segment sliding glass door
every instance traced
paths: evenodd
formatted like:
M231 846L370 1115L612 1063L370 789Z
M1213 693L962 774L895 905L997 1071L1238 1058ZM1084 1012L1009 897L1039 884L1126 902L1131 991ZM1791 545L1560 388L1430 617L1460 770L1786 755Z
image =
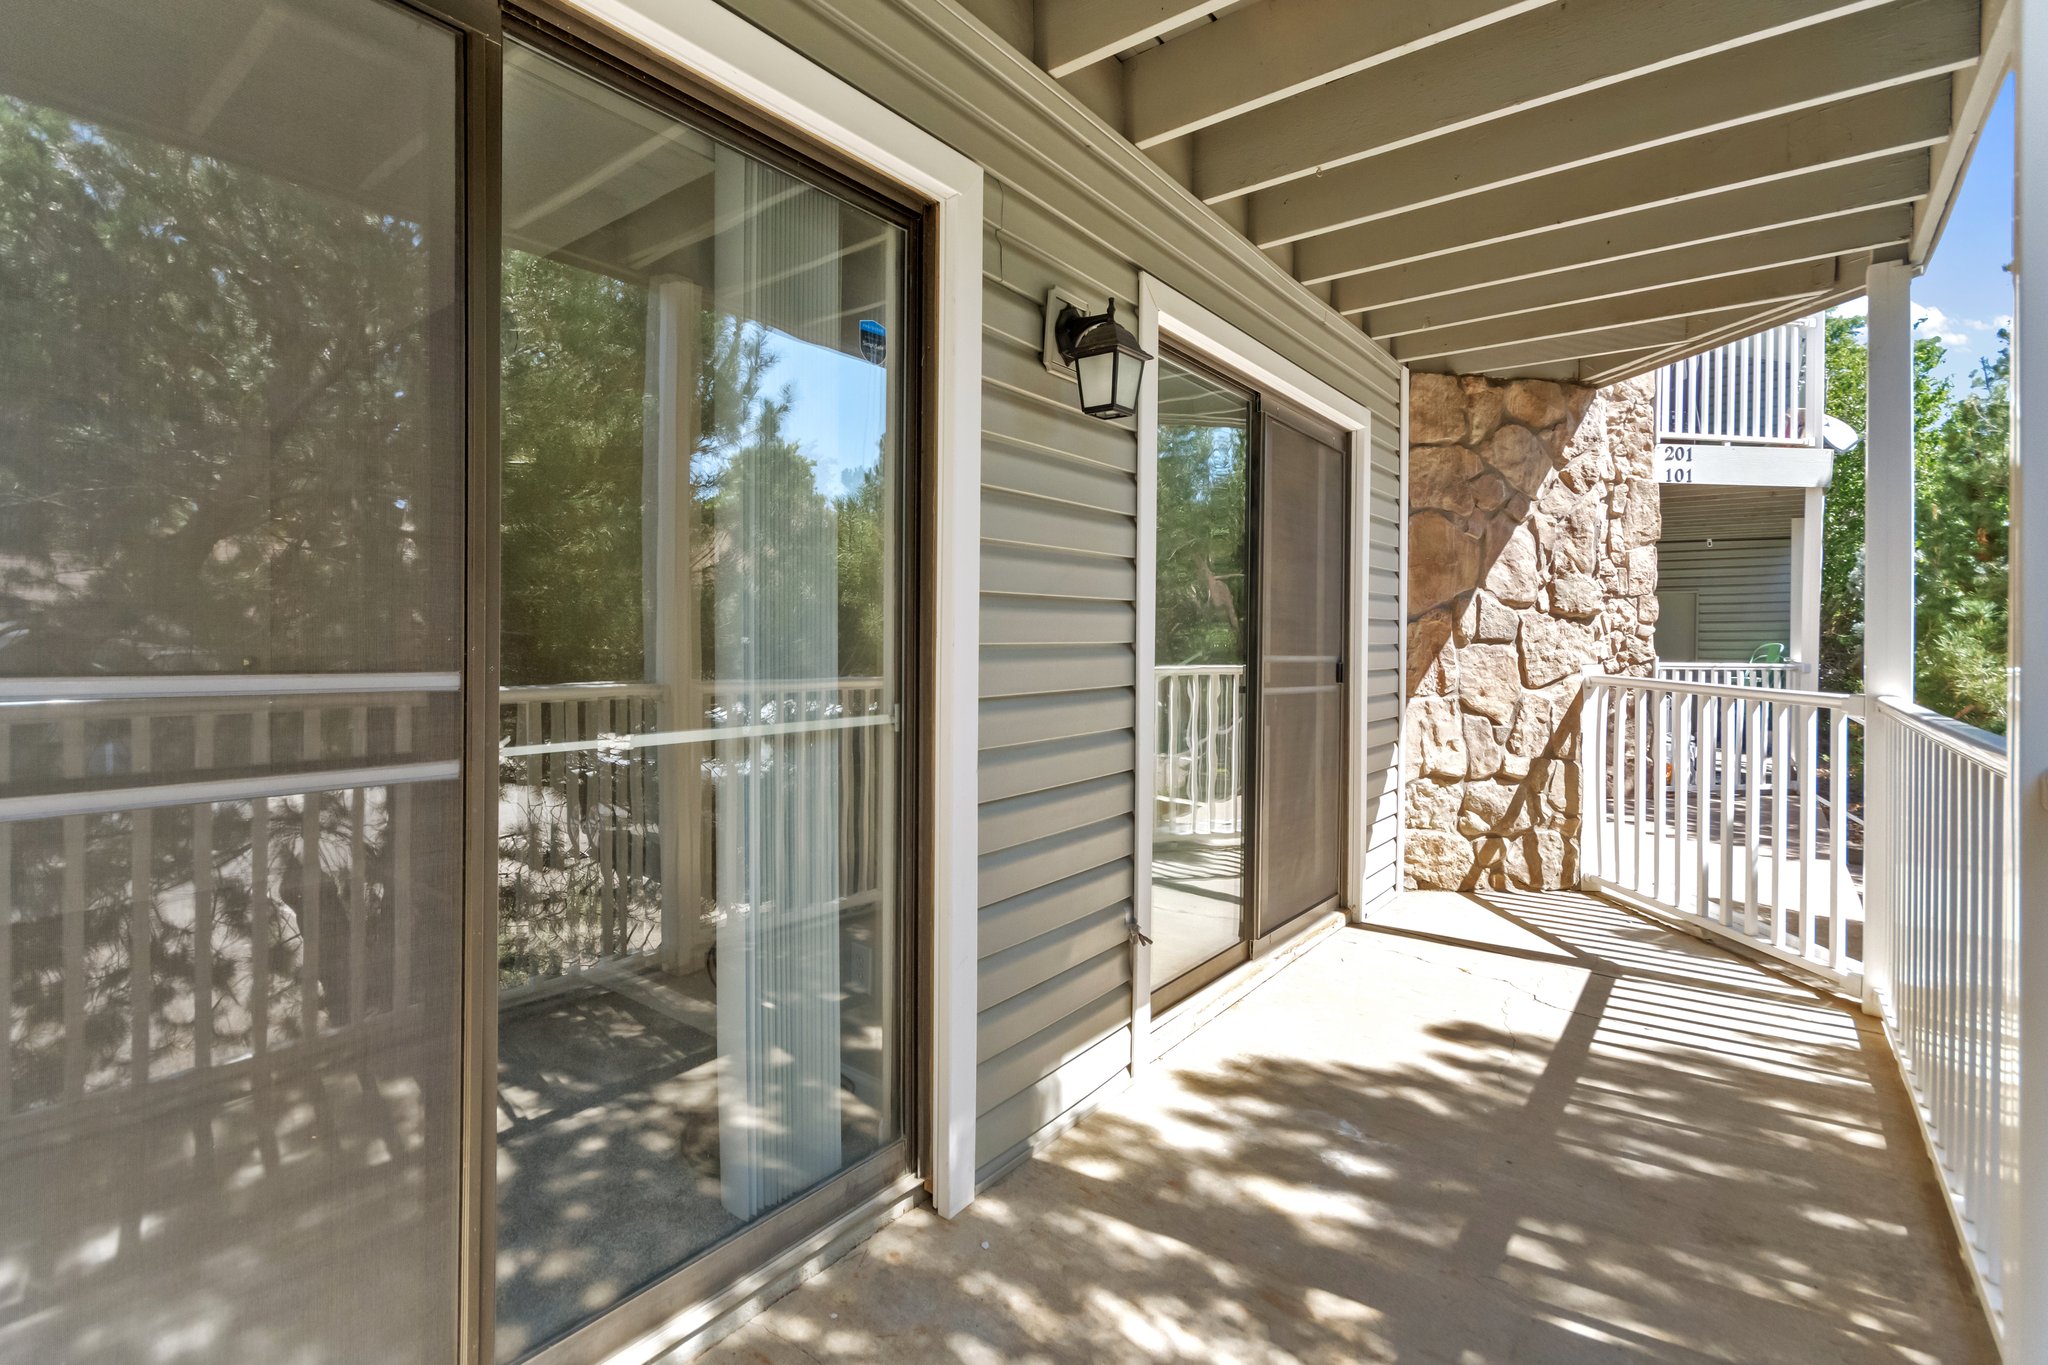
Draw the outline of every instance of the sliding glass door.
M462 942L460 737L466 511L459 41L454 32L377 0L7 4L0 55L0 708L0 1361L445 1363L457 1336Z
M1151 987L1163 1004L1242 957L1245 941L1245 870L1249 813L1250 699L1246 665L1252 643L1249 496L1257 405L1249 392L1194 363L1167 352L1159 361L1154 707L1156 780L1153 818Z
M503 580L498 942L496 1350L508 1362L576 1327L824 1182L900 1143L903 935L898 858L905 513L915 222L617 74L516 42L507 52L504 94Z
M1275 941L1274 935L1340 898L1345 852L1343 672L1347 613L1347 466L1343 435L1191 359L1167 351L1158 362L1153 710L1154 772L1151 868L1151 988L1155 1010L1169 1006Z
M1346 853L1344 658L1347 616L1347 464L1343 437L1305 415L1269 402L1264 408L1260 466L1258 741L1260 855L1253 937L1264 940L1312 911L1336 906L1341 896Z
M550 1350L589 1359L731 1284L909 1171L915 942L907 912L916 706L920 216L564 33L462 3L476 30L388 0L0 1L0 1165L0 1361L444 1365L474 1339L508 1362Z

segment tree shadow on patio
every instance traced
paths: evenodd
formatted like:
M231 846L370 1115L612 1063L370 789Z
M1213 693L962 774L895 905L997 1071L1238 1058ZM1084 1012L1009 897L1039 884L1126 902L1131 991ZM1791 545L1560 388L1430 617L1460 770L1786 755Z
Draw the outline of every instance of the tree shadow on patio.
M908 1215L729 1341L719 1359L1031 1361L1129 1359L1368 1361L1986 1361L1994 1359L1891 1062L1872 1026L1849 1006L1580 896L1443 897L1445 911L1336 935L1183 1045L1151 1076L988 1192L956 1223Z

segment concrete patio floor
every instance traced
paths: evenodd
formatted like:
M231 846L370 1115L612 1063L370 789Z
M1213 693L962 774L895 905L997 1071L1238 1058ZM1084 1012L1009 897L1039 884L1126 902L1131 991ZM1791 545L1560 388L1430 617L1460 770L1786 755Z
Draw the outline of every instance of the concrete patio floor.
M1334 932L1174 1050L1139 1082L988 1191L954 1224L914 1210L763 1312L707 1355L716 1362L1046 1362L1144 1360L1492 1362L1992 1362L1995 1358L1892 1061L1872 1020L1785 978L1583 896L1409 894L1368 926Z

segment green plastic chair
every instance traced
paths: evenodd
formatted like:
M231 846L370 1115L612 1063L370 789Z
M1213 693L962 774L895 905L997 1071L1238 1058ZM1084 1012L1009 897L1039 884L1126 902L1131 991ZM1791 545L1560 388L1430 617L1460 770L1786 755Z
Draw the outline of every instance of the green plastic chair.
M1759 664L1780 664L1786 662L1787 646L1781 643L1761 644L1754 650L1748 662Z

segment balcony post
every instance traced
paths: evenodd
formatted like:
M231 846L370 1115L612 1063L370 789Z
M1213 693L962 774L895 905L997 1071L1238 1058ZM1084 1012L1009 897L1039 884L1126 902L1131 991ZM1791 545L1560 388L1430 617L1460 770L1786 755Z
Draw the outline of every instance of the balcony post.
M1910 699L1913 693L1914 537L1914 381L1910 284L1912 268L1904 263L1873 264L1868 273L1868 366L1865 446L1864 689L1867 697ZM1881 708L1872 704L1865 722L1864 787L1864 1006L1878 1016L1891 989L1893 893L1891 861L1894 796L1890 758L1894 739Z
M2017 1129L2004 1132L2008 1168L2023 1174L2008 1183L2005 1265L1996 1268L2001 1278L2009 1361L2016 1365L2048 1365L2048 1135L2048 803L2048 686L2024 687L2025 679L2048 680L2048 620L2032 613L2048 607L2048 548L2031 545L2035 534L2048 535L2048 175L2029 175L2026 167L2048 153L2048 0L2024 0L2019 9L2015 179L2016 290L2010 509L2008 747L2010 820L2007 843L2008 935L2017 935L2016 978L2002 995L2019 1029Z
M1822 578L1825 493L1821 488L1804 489L1802 515L1791 520L1792 592L1790 659L1805 666L1806 671L1796 686L1812 690L1820 687L1818 672L1820 632L1820 595Z

